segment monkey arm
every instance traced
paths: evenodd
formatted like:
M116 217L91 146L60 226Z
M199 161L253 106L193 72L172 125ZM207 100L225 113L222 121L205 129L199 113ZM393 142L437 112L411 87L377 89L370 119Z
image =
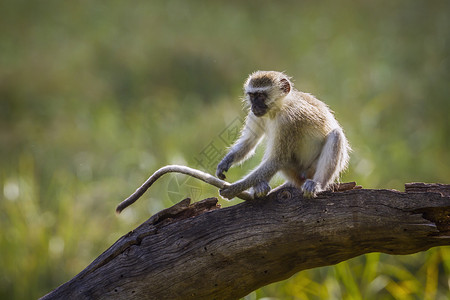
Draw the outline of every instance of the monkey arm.
M237 163L243 162L254 154L254 150L261 140L264 134L264 122L261 118L256 118L254 115L250 114L247 118L243 129L240 137L233 145L228 153L217 166L216 176L222 180L226 178L226 177L223 173L228 171L231 166Z
M162 176L167 173L174 172L188 175L192 177L196 178L216 187L221 188L228 187L230 183L217 178L209 174L196 169L190 168L185 166L175 165L169 165L159 169L146 180L143 185L138 188L135 192L117 206L116 211L118 214L124 209L133 203L141 197L154 182ZM239 194L236 196L244 200L251 200L254 198L248 193L244 192Z
M263 118L257 118L251 112L246 119L246 122L242 132L241 136L235 144L234 144L229 152L234 154L234 163L238 163L242 162L250 157L254 152L254 150L261 140L264 134L265 126Z
M259 166L244 178L228 186L226 186L220 190L220 194L224 197L230 199L234 198L242 192L252 187L255 187L255 194L259 197L263 196L269 192L270 188L268 184L271 178L275 175L278 170L278 165L275 161L267 160L262 162Z

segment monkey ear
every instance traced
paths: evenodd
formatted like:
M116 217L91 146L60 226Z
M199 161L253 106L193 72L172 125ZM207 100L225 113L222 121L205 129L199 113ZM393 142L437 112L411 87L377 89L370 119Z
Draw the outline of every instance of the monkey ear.
M281 85L281 90L287 94L289 93L291 89L291 85L288 79L284 78L283 77L280 81Z

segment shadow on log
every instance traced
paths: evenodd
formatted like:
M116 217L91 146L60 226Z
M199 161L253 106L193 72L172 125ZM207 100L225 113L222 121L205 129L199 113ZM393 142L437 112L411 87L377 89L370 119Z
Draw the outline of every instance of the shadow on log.
M192 204L186 199L172 207L159 212L137 228L121 238L78 275L41 299L237 299L264 285L285 279L302 270L334 264L369 252L381 252L391 254L408 254L426 250L435 246L450 245L450 185L414 183L406 185L406 191L354 189L346 191L324 192L314 199L304 199L300 191L293 188L276 189L265 198L241 203L231 207L219 209L216 198L211 198ZM354 188L354 183L346 188Z

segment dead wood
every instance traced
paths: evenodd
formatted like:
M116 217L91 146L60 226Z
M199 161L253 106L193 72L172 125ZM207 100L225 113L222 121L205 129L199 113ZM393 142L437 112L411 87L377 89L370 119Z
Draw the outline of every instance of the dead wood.
M292 188L277 189L264 198L245 202L226 208L218 209L217 199L211 198L192 204L186 199L172 207L158 213L138 227L121 238L80 273L41 299L237 299L264 285L285 279L302 270L334 264L365 253L378 252L393 254L408 254L426 250L435 246L450 245L450 185L414 183L406 185L406 191L360 189L353 182L334 189L338 192L324 192L314 199L304 199L300 191Z

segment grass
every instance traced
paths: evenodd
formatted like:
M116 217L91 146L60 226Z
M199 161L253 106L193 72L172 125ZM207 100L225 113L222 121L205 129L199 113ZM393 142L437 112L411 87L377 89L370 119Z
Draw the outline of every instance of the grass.
M448 183L450 138L448 89L450 9L447 1L383 1L374 3L365 1L285 2L263 2L137 1L133 6L115 0L105 6L99 2L70 2L52 1L41 3L5 0L0 14L0 299L27 299L38 298L77 274L112 243L155 213L187 195L195 195L195 200L217 195L217 190L196 182L169 176L158 181L149 193L118 217L114 213L115 205L136 189L153 171L166 164L180 163L196 167L206 148L212 145L223 151L233 138L224 138L223 132L242 117L240 98L242 82L247 74L258 69L284 70L294 78L297 89L315 94L334 110L354 149L349 170L341 180L355 181L367 188L393 188L402 190L405 182L419 181ZM447 246L412 255L395 256L373 253L332 266L303 271L285 281L269 285L250 294L247 299L270 297L281 299L449 299L450 251ZM262 153L260 149L253 160L229 172L229 181L236 181L258 163ZM217 157L210 160L205 170L213 172ZM231 206L237 202L221 202Z

